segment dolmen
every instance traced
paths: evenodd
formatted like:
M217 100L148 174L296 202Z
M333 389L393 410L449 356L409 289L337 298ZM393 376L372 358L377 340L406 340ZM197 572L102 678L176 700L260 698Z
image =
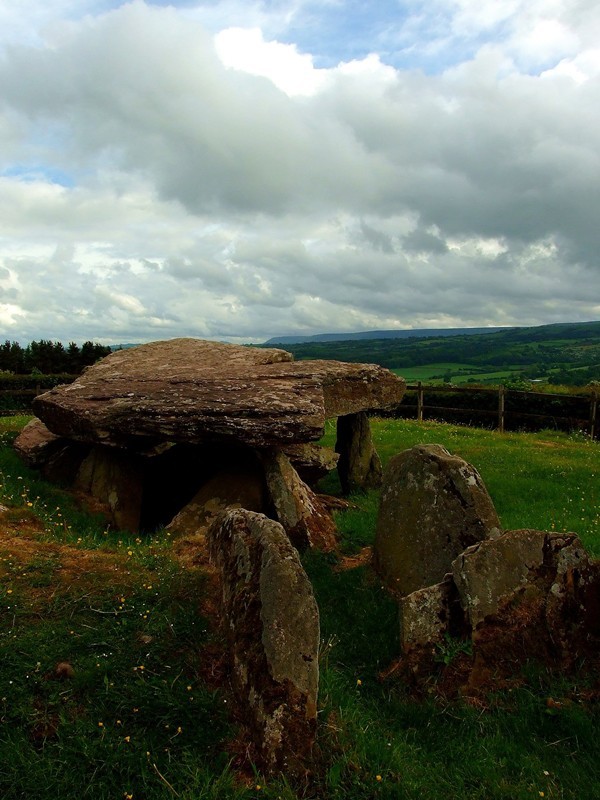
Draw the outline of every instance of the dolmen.
M57 481L96 501L115 527L132 531L151 531L162 525L188 533L206 531L219 512L232 506L262 513L281 524L296 547L334 548L334 525L323 503L309 485L337 465L342 486L349 491L379 484L382 468L371 439L368 412L388 410L401 403L406 381L380 366L321 360L295 361L287 351L180 338L118 350L87 369L73 383L54 388L33 400L35 418L16 441L16 449L29 465L40 469L48 479ZM317 444L329 419L337 420L336 452L328 451Z

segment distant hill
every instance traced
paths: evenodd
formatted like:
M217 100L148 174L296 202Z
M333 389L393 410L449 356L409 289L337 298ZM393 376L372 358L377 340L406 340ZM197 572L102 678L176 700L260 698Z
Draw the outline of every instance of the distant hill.
M416 338L441 337L471 335L484 334L507 330L512 330L512 328L500 327L484 327L480 328L455 328L433 329L415 329L385 330L339 333L327 333L304 336L285 335L273 337L263 344L268 346L320 342L329 342L359 340L370 340Z
M435 372L469 371L474 377L483 373L507 370L529 379L543 379L575 385L584 385L593 380L600 380L600 321L577 323L564 323L516 328L485 329L477 334L476 329L420 330L405 332L404 336L389 338L367 338L364 334L356 339L321 340L314 338L307 342L294 343L271 339L268 345L281 344L298 359L330 359L353 362L375 363L391 369L404 370L436 364ZM381 332L370 332L371 336Z

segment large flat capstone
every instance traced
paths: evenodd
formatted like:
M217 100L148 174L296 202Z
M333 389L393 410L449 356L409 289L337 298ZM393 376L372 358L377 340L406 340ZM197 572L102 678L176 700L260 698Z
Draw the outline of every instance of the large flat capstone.
M380 366L329 361L293 361L292 355L283 350L255 348L184 338L147 344L115 352L87 370L72 384L55 388L37 397L34 402L34 411L52 433L74 440L140 449L165 441L197 444L233 440L259 448L312 441L321 437L327 418L392 407L400 402L405 390L405 381Z

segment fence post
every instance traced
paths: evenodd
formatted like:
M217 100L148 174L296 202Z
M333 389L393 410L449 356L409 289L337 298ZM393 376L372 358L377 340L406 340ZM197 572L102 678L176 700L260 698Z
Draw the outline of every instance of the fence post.
M506 391L504 386L502 384L499 388L498 403L498 428L501 433L505 432L504 431L505 417L505 395Z
M598 396L596 392L597 391L593 391L591 396L590 417L590 437L593 441L595 437L595 433L597 410L597 406Z
M419 381L417 389L417 422L423 422L424 393L422 383L423 382Z

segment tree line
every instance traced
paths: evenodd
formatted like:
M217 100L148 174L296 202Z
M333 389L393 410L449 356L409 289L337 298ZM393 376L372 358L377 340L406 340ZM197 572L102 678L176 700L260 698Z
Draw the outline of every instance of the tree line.
M23 375L28 374L78 374L87 366L91 365L111 352L111 347L96 344L91 341L86 341L80 348L76 343L72 342L65 347L62 343L43 339L38 341L33 341L24 348L18 342L6 340L0 347L0 371Z

